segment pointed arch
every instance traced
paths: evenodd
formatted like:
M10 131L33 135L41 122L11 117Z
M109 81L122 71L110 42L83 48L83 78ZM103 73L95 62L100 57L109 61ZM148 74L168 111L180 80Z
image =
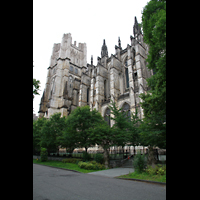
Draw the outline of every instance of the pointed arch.
M125 102L122 106L122 112L127 112L127 116L129 119L130 121L131 117L131 115L130 111L131 113L130 109L130 105L129 104Z
M110 127L110 110L108 106L105 110L104 115L104 119Z

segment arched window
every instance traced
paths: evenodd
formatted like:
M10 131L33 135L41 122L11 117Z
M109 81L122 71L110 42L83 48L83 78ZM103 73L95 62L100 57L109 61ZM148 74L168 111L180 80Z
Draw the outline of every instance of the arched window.
M79 92L77 92L77 100L76 98L77 102L76 100L76 105L79 106Z
M129 88L129 79L128 68L125 68L125 72L126 80L126 88Z
M106 79L104 82L104 100L106 100Z
M126 88L129 88L129 79L128 66L127 57L125 60L124 66L125 64L125 76L126 82L125 80L126 84Z
M108 107L105 112L104 119L106 121L109 126L110 126L110 109Z
M122 106L122 112L127 112L126 116L127 116L129 120L131 120L130 107L131 106L127 103L123 103L125 104Z
M87 88L87 103L89 103L89 88Z

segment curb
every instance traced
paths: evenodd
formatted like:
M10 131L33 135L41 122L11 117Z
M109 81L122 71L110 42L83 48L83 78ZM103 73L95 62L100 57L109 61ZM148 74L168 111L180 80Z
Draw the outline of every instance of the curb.
M149 183L159 184L162 185L166 185L166 183L165 182L161 182L146 180L139 179L129 178L122 178L114 177L116 178L125 180L138 181Z
M51 166L40 164L36 163L32 163L34 164L43 166L52 167L53 168L65 170L75 172L84 174L84 173L77 171L68 169L62 168Z

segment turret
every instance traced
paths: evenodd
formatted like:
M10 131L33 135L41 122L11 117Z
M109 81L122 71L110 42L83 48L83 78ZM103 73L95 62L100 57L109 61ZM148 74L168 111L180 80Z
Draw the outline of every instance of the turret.
M109 57L108 56L108 52L107 47L105 43L105 39L104 38L102 47L101 52L101 58L103 58L105 56Z

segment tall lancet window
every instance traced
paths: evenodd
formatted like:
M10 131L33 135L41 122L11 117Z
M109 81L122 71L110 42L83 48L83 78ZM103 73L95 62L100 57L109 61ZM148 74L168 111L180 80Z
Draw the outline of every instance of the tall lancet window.
M129 79L128 68L125 68L125 72L126 80L126 88L129 88Z
M89 103L89 88L87 88L87 103Z
M128 66L127 59L126 57L125 64L125 75L126 79L125 77L126 81L125 80L126 83L126 88L129 88L129 79Z
M104 119L106 121L109 126L110 126L110 109L108 107L105 112Z
M104 100L106 100L106 80L104 80Z

